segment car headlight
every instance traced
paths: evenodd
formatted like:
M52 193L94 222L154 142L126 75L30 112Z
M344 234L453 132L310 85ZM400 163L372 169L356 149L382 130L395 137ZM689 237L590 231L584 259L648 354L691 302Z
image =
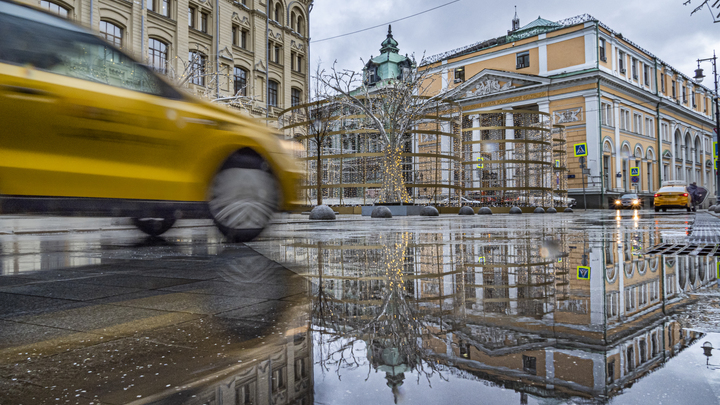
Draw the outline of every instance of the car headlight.
M615 201L616 205L620 205L622 203L621 200L617 200Z
M633 200L633 204L639 204L639 200Z

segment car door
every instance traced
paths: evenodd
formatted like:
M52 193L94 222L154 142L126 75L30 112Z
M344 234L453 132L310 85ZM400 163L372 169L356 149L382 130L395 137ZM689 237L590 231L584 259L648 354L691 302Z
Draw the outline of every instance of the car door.
M178 151L191 134L181 115L185 105L180 94L147 69L93 36L61 19L12 4L0 3L0 56L0 107L9 124L0 142L1 163L0 194L179 200L187 200L189 176L180 169Z

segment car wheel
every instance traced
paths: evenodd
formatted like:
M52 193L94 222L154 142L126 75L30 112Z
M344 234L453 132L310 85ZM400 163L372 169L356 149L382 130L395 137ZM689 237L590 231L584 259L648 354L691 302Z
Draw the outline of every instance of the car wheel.
M211 186L208 207L211 215L218 229L232 242L244 242L249 241L258 236L267 225L278 208L279 198L279 189L277 181L271 172L268 164L258 155L243 154L232 156L223 166L215 177Z
M151 236L158 236L164 233L172 227L177 220L173 217L168 217L164 218L132 218L133 223L138 229L147 234Z
M659 207L655 207L654 210L655 212L659 212L660 208Z
M664 212L667 212L667 208L662 208L663 213Z
M686 207L687 212L691 212L691 207Z

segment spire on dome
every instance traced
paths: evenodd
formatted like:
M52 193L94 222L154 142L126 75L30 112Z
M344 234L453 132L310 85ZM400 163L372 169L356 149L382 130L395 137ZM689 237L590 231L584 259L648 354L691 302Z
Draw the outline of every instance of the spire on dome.
M382 42L380 52L383 53L399 53L398 43L393 37L391 29L391 25L388 25L388 31L387 38Z
M517 14L517 6L515 6L515 13L514 17L512 21L512 30L510 31L515 31L519 29L520 27L520 22L519 18Z

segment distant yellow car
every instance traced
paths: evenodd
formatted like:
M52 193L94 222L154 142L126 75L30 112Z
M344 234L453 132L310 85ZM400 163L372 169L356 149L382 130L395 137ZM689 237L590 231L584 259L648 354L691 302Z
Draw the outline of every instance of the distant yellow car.
M266 227L275 211L291 209L296 203L297 187L301 173L290 152L279 138L254 121L182 93L150 70L86 30L66 20L26 6L0 0L0 212L127 216L134 218L137 226L148 234L159 235L171 227L177 218L213 218L218 228L232 241L246 241L255 237Z
M663 212L670 208L676 208L685 209L689 212L693 209L691 198L685 185L666 185L660 188L654 195L654 209L656 213L662 209Z

